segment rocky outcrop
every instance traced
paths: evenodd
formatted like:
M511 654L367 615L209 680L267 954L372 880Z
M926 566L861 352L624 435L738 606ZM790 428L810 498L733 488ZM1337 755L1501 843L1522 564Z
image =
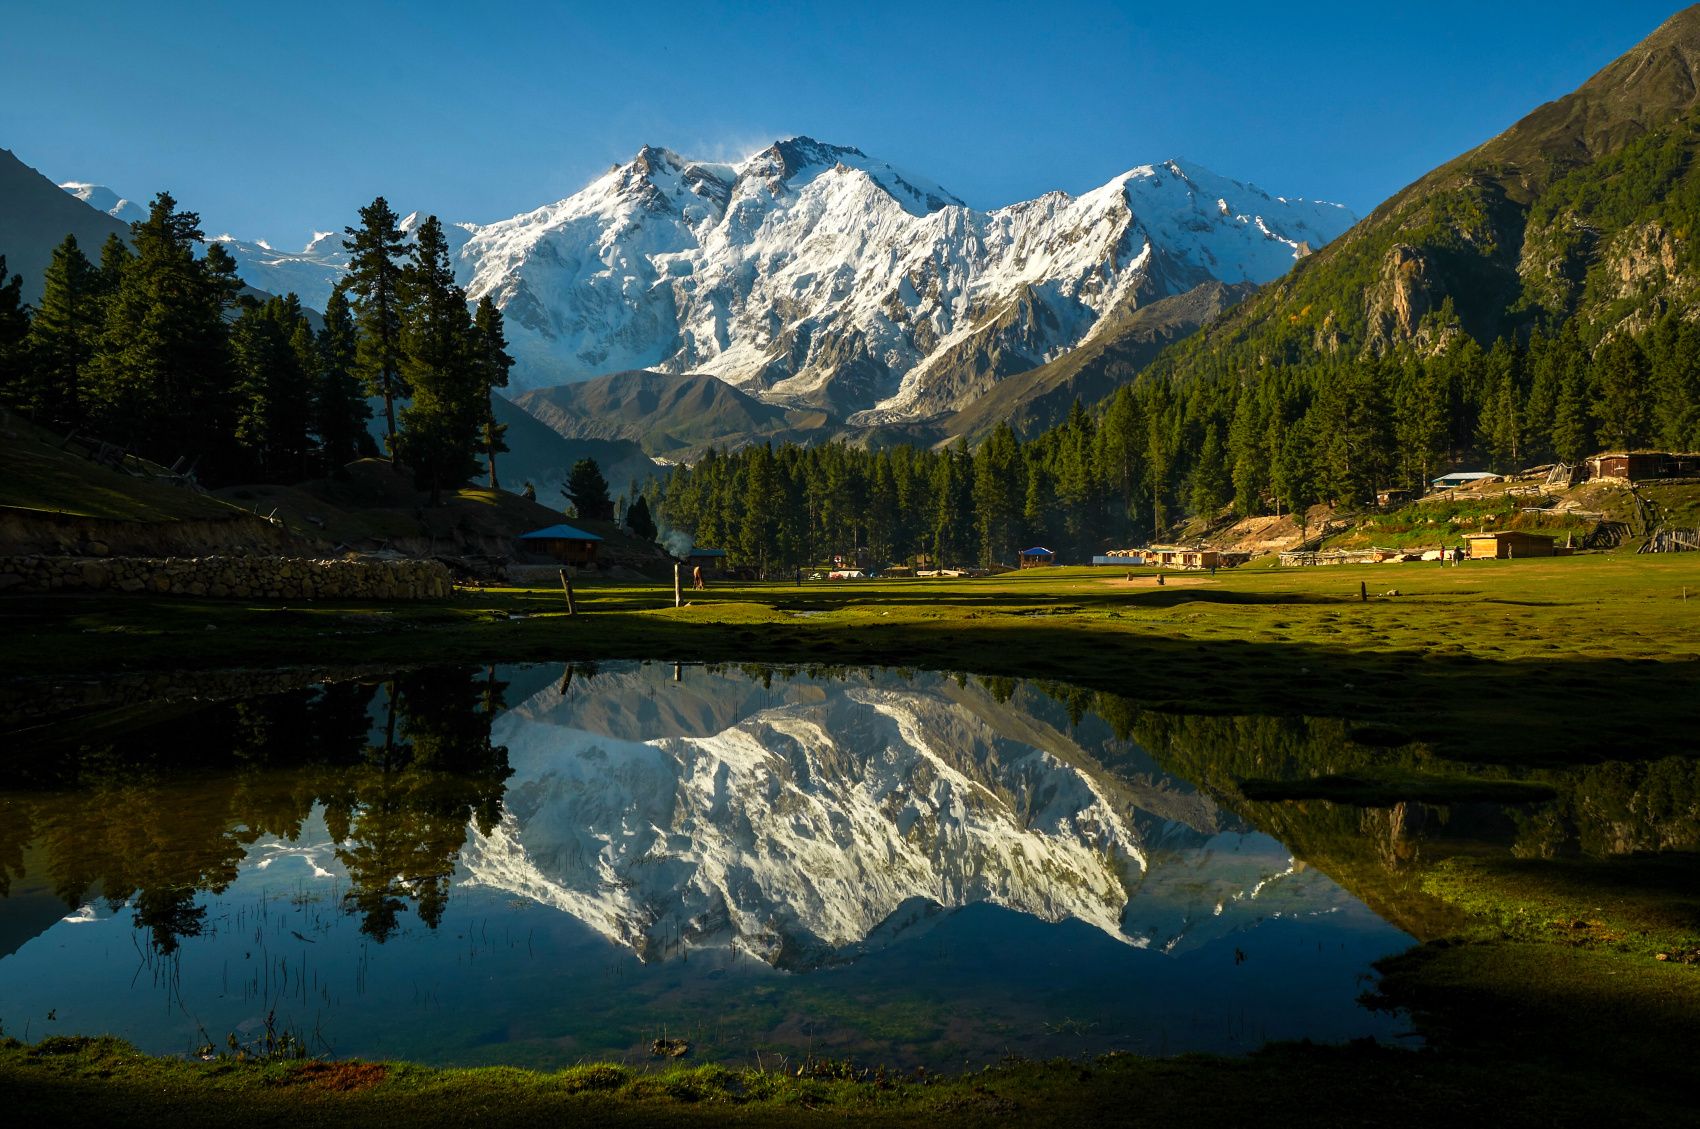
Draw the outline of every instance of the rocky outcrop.
M86 557L0 556L0 594L105 592L246 599L345 599L385 601L442 598L453 592L449 569L436 561L292 558L286 557Z
M1398 243L1391 248L1385 257L1379 282L1366 296L1368 303L1367 316L1370 346L1378 351L1393 344L1412 340L1416 336L1419 323L1434 308L1432 271L1429 256L1425 251L1406 243Z

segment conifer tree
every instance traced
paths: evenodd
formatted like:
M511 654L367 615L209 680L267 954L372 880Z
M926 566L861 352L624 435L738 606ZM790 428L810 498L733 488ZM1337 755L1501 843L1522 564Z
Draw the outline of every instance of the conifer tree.
M414 469L416 483L429 489L433 507L440 502L442 489L462 484L478 469L474 455L480 424L488 413L488 394L475 360L473 328L464 291L455 283L446 241L439 221L432 215L420 224L402 282L406 303L401 325L401 383L409 390L413 401L402 410L396 450L402 461Z
M1191 508L1195 516L1213 519L1229 499L1231 482L1224 460L1218 429L1212 425L1206 425L1204 440L1195 463L1191 478Z
M515 362L507 352L502 314L487 294L478 303L474 316L474 360L484 392L483 397L484 411L480 429L480 446L485 455L491 489L500 489L495 456L509 449L503 440L508 425L497 422L494 412L494 390L508 386L509 371Z
M643 541L654 542L658 532L647 499L640 494L633 501L627 509L625 521L626 528Z
M357 373L358 334L344 286L338 285L332 292L326 304L323 327L316 340L318 382L314 403L314 429L317 433L325 472L335 478L347 477L346 464L359 457L366 435L370 409L363 395Z
M45 275L43 296L32 321L29 342L33 395L30 407L44 419L63 426L76 427L83 422L84 387L103 321L103 280L101 272L83 254L74 235L69 235L54 251Z
M588 520L613 520L613 507L607 482L595 460L590 458L582 458L575 463L570 472L568 482L563 492L573 504L577 517Z
M1594 382L1598 392L1595 413L1600 425L1601 439L1620 449L1631 449L1643 439L1647 414L1648 387L1646 358L1634 340L1626 335L1619 335L1599 348L1594 360Z
M132 225L133 256L103 254L103 273L110 262L118 276L90 373L90 415L103 433L166 464L181 456L200 461L216 475L230 472L234 457L232 375L226 314L240 289L233 258L216 242L198 259L194 248L204 240L196 213L178 211L171 194L162 192L153 199L148 218Z
M7 280L5 258L0 254L0 402L16 407L25 408L33 406L33 381L27 365L28 358L25 342L30 330L29 310L21 300L22 276L15 273Z
M394 459L397 436L395 401L410 394L403 371L402 312L402 259L408 248L396 215L382 195L359 211L360 227L346 227L343 248L351 253L347 277L357 310L359 371L368 395L384 399L387 454Z

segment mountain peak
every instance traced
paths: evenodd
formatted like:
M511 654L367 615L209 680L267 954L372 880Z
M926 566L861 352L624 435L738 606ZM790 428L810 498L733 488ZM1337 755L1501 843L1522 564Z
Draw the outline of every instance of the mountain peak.
M86 182L68 181L60 184L60 188L81 201L126 223L147 219L146 209L130 199L123 197L108 186Z

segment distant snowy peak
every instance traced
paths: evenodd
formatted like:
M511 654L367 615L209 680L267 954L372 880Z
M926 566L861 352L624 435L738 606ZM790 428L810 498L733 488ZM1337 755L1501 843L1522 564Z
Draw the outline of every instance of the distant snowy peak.
M122 197L108 186L83 182L71 181L62 183L59 187L83 202L124 222L133 222L147 218L147 210L132 200Z

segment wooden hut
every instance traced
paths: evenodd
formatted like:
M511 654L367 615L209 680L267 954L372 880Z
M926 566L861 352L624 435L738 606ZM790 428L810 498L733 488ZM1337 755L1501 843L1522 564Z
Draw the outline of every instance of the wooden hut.
M1555 537L1512 530L1465 534L1469 546L1468 559L1508 559L1534 557L1550 557L1555 555Z
M1020 569L1051 566L1056 565L1056 552L1040 545L1019 551L1018 560Z
M597 552L601 537L564 524L558 524L521 535L518 539L524 552L548 555L564 564L578 566L595 565L597 558Z
M1664 452L1609 452L1592 456L1588 461L1592 477L1639 481L1671 478L1700 476L1700 455Z

